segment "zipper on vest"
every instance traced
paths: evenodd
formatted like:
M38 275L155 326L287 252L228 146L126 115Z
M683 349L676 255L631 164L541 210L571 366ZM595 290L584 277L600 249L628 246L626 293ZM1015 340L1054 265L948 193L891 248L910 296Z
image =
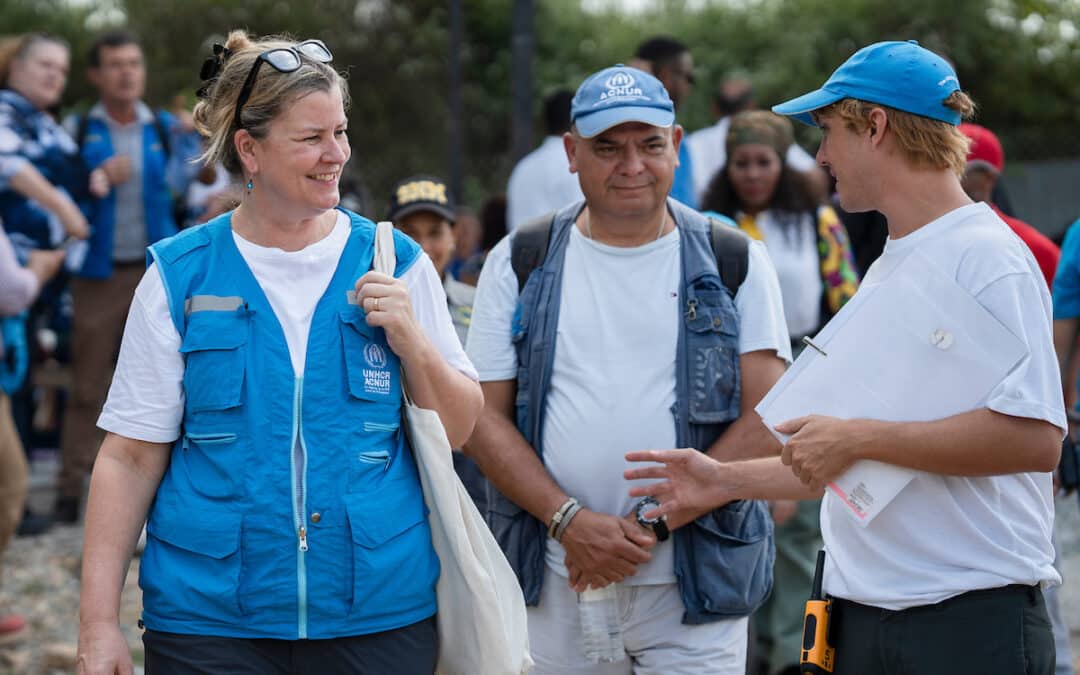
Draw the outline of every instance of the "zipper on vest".
M298 540L297 567L297 577L298 639L307 639L307 598L306 553L309 547L305 525L306 519L306 448L303 441L302 422L302 403L303 377L296 377L294 385L294 411L291 457L291 482L295 532Z

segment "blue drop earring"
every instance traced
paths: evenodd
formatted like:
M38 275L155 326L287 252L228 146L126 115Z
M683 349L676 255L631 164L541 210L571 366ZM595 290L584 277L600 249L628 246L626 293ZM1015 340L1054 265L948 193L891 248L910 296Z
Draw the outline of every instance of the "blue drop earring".
M249 179L246 185L246 190L249 195L252 191L254 186L253 183L253 179Z

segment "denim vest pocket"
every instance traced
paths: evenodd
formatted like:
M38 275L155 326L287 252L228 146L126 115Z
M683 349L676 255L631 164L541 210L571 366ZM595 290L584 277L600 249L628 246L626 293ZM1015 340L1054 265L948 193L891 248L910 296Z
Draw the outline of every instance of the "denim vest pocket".
M238 407L242 404L245 367L245 346L248 342L251 322L250 315L241 311L201 311L190 314L179 351L187 357L183 380L188 412L223 410Z
M739 416L740 394L739 348L738 341L738 314L730 297L723 289L693 289L684 316L686 324L690 394L689 401L689 418L692 423L713 424L734 420Z
M492 532L500 544L507 543L503 541L515 528L515 524L530 515L519 506L501 493L494 485L489 483L486 494L488 507L485 517ZM509 550L504 547L504 551Z
M698 518L692 523L697 582L703 606L708 612L728 616L745 616L757 609L767 598L772 586L772 571L775 555L770 517L762 502L740 500L728 504Z
M426 509L419 486L395 481L376 491L345 496L345 505L353 542L353 576L354 584L352 612L368 616L406 612L433 600L439 567L431 541L431 533L426 518Z
M168 617L174 621L200 620L207 616L228 617L243 613L239 598L241 564L240 545L242 514L230 511L157 504L154 508L147 523L148 544L141 562L140 583L148 595L148 604L155 615Z
M210 432L196 433L185 429L181 442L181 454L178 462L192 490L212 500L229 500L241 496L240 473L237 468L245 466L244 458L238 456L239 448L237 443L238 434L228 432Z
M487 487L488 508L486 518L491 531L518 579L528 605L537 605L539 598L547 540L546 525L506 497L489 483Z
M384 332L368 325L364 315L354 306L339 312L339 320L347 377L348 390L351 398L390 405L397 408L401 405L400 361L387 344Z
M528 352L531 342L529 338L531 320L536 311L536 305L539 286L539 272L532 275L523 290L513 315L511 329L511 341L518 358L518 368L515 399L515 422L517 427L531 443L532 432L527 427L527 415L529 410L532 354Z

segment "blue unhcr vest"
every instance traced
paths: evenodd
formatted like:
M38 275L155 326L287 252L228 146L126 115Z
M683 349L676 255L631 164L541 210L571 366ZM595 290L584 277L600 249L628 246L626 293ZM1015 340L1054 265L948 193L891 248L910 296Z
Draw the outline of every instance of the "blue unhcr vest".
M168 157L155 121L142 124L142 196L148 244L152 244L177 232L177 225L174 218L171 190L166 179ZM94 201L90 221L92 228L87 254L79 275L90 278L108 278L111 274L116 212L115 190L105 197ZM91 170L99 166L114 154L107 124L102 119L91 117L83 121L86 131L80 151L86 166ZM165 121L165 126L171 130L176 120L166 113L160 113Z
M428 618L436 611L435 583L439 574L414 458L399 425L401 417L400 361L388 346L383 330L369 327L351 292L358 277L371 268L375 227L370 221L350 213L352 231L329 286L316 306L310 330L304 376L294 376L285 337L269 303L234 243L229 213L150 247L150 255L161 274L186 363L183 382L186 398L182 428L150 512L140 574L146 627L159 631L244 638L323 639L390 630ZM416 260L419 249L413 241L395 231L398 277Z
M676 402L671 411L678 446L706 450L740 413L739 320L733 298L722 283L710 239L709 219L671 198L667 206L680 230L682 275L679 302L684 309L677 346ZM771 590L774 556L772 521L763 501L736 501L709 513L674 532L675 574L685 608L683 623L695 624L748 615L763 603ZM519 363L516 402L516 426L542 459L545 402L555 356L564 261L570 230L583 204L576 204L555 214L545 261L530 274L520 295L512 330ZM493 489L489 493L489 524L518 576L528 605L538 604L545 565L546 525Z

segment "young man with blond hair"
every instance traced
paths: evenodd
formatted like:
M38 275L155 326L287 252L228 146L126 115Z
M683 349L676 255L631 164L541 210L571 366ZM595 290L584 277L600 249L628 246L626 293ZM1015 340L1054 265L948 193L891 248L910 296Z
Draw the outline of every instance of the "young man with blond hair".
M837 648L834 675L1053 673L1053 639L1040 586L1059 584L1050 537L1053 520L1051 472L1055 468L1066 424L1058 372L1052 346L1050 298L1036 262L1023 244L985 203L972 203L958 181L966 161L967 141L956 126L974 110L947 61L912 42L882 42L863 48L842 65L821 88L772 109L822 128L824 136L816 159L835 176L841 205L847 211L879 210L888 218L889 236L883 255L868 271L859 292L895 282L890 275L916 249L1022 342L1027 353L974 410L928 422L900 422L808 416L780 423L775 430L790 437L780 458L720 464L686 450L630 452L628 459L663 464L627 471L627 478L665 478L666 482L633 489L631 495L652 495L662 502L658 512L678 524L685 514L740 498L794 498L816 496L856 460L869 459L917 470L915 478L865 527L855 524L836 494L826 493L820 517L828 557L823 588L834 600L830 639ZM888 382L900 401L922 395L916 382Z

